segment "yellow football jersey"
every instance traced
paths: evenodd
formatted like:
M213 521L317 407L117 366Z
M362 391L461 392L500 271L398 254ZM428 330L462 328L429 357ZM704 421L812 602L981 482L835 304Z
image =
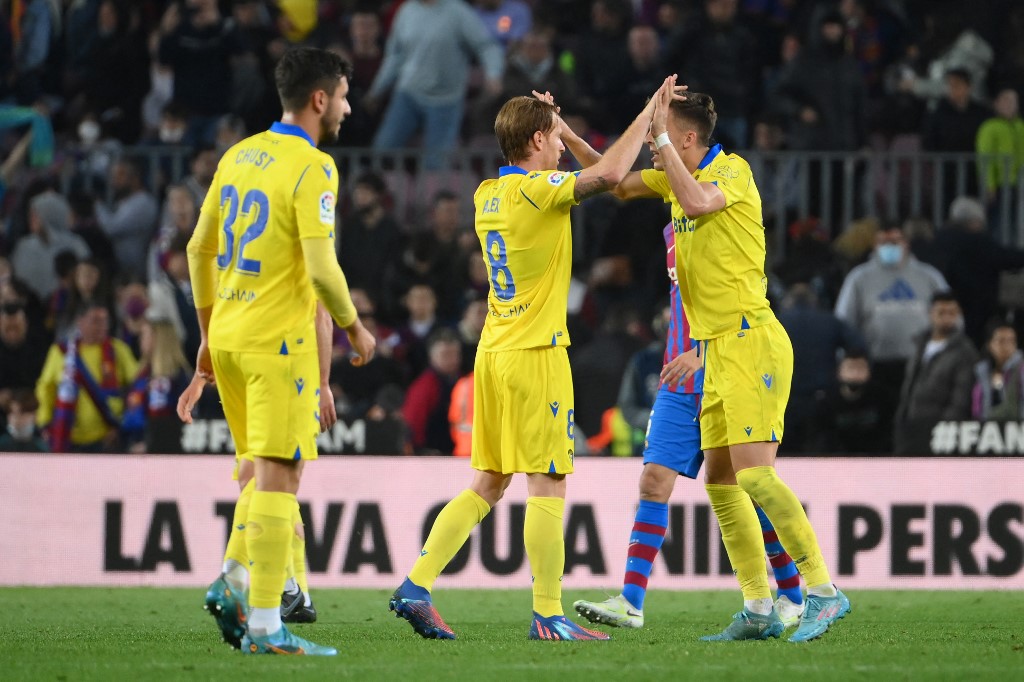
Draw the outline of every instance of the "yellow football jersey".
M767 299L767 279L764 271L766 252L761 200L748 163L737 155L724 153L719 145L715 145L707 153L693 174L697 181L715 184L725 195L727 205L721 210L692 219L688 218L673 193L665 172L651 169L640 171L646 185L671 203L679 289L694 339L711 339L732 331L763 325L775 319Z
M333 158L315 148L311 138L299 127L275 122L269 130L245 139L228 150L221 159L201 211L217 216L218 230L202 237L217 240L218 283L210 324L209 346L218 350L277 353L312 353L317 351L314 321L316 298L305 267L300 240L308 238L334 238L338 174Z
M482 247L484 261L490 275L489 310L479 345L482 351L517 350L549 346L568 346L570 341L566 326L566 312L571 271L572 247L569 210L577 203L574 197L576 174L557 171L528 172L516 166L507 166L500 169L498 178L484 181L474 195L476 232Z

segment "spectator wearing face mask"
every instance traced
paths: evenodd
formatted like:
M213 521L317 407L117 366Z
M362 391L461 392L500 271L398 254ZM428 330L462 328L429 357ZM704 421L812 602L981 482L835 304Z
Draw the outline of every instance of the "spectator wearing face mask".
M41 453L50 452L46 443L41 437L36 426L36 414L39 404L31 389L19 389L14 392L8 407L6 432L0 435L0 452Z
M816 397L813 409L814 416L810 421L807 454L886 454L891 452L892 416L895 409L895 394L882 388L874 378L868 358L863 353L851 352L840 361L836 374L836 383Z
M898 391L902 383L906 363L914 353L916 336L929 326L929 302L936 293L949 289L946 280L937 269L918 260L910 253L905 235L899 225L891 225L876 233L874 252L868 261L851 270L844 281L835 306L836 317L861 332L866 342L869 355L874 359L876 377L882 385L892 392Z
M970 419L974 369L978 356L972 343L962 331L963 323L962 311L956 298L950 291L939 291L932 296L929 312L930 327L916 338L913 353L908 361L899 404L895 416L895 453L900 454L920 454L907 452L906 444L910 441L909 434L921 425L926 425L942 420L963 420Z

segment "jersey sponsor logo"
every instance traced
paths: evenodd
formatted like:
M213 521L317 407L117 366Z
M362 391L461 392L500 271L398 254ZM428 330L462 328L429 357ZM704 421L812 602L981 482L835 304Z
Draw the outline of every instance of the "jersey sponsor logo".
M733 179L738 178L740 174L740 170L727 165L723 165L713 170L712 174L725 179Z
M301 395L304 388L304 378L299 378L294 381L296 386L298 395Z
M238 289L230 287L223 287L218 293L218 299L226 301L239 301L248 303L256 299L257 295L254 290Z
M685 217L672 217L672 223L674 232L678 234L689 232L694 232L696 228L696 224L695 220L689 218Z
M552 412L553 417L556 417L558 412L559 404L556 400L555 402L553 402L549 403L549 406Z
M321 223L333 225L335 221L334 217L335 197L333 192L326 191L319 198L320 219Z
M557 171L552 173L548 176L548 183L556 187L563 183L568 176L569 175L561 171Z
M767 389L771 389L773 381L773 375L769 373L765 373L761 377Z

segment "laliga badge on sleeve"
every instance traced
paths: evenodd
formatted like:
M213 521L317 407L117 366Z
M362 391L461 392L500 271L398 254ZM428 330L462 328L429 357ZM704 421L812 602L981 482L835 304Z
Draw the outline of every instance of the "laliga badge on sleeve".
M334 209L335 207L335 196L333 192L327 191L320 196L319 203L320 219L323 224L334 225L335 221Z

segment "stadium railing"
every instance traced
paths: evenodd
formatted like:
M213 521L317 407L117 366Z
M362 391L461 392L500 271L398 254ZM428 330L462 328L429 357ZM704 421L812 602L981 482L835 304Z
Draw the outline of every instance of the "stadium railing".
M1002 244L1024 247L1024 169L1016 169L1012 156L907 151L869 152L739 152L749 161L764 204L764 219L771 236L773 258L781 258L785 252L787 230L775 228L815 217L832 238L856 220L870 216L886 222L922 217L938 228L946 223L951 202L960 195L976 196L987 203L990 228ZM441 190L451 190L468 204L480 180L493 176L502 162L498 149L468 148L454 150L439 158L422 150L375 151L370 149L337 147L326 150L335 158L342 177L342 194L346 194L365 171L378 174L388 183L390 208L401 223L418 227L434 195ZM70 151L61 172L65 191L75 184L103 193L105 185L102 172L119 154L140 161L150 183L156 178L175 183L188 174L191 151L188 147L134 147ZM1009 179L988 203L986 177L990 174ZM587 220L584 212L575 219L582 225ZM648 159L642 158L639 165L650 164Z

